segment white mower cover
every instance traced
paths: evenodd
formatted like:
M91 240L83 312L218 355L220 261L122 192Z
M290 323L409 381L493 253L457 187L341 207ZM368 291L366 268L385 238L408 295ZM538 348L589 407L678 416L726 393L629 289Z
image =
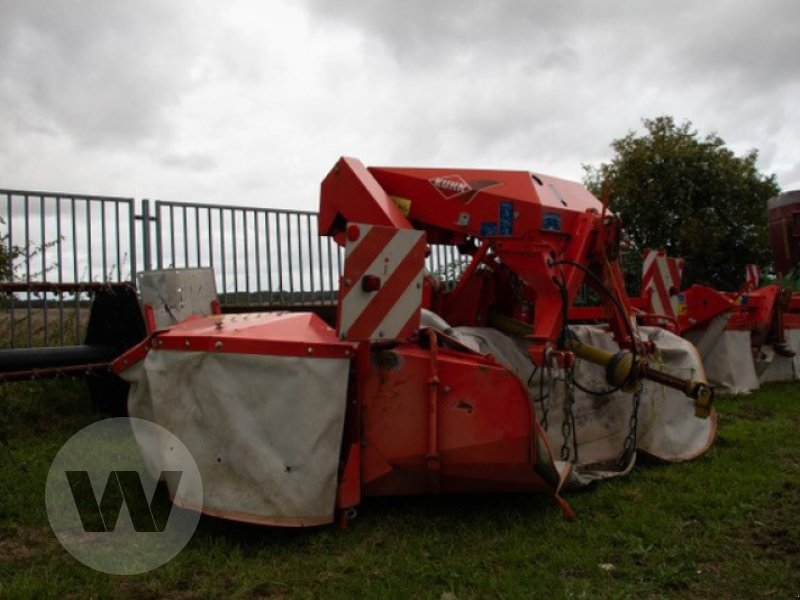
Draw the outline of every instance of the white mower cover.
M716 387L718 391L733 394L749 394L759 388L759 380L753 359L751 348L751 332L747 330L725 330L721 334L703 357L703 361L709 382ZM694 341L698 334L690 331L687 335L688 340Z
M623 475L634 466L635 452L622 468L616 463L623 454L632 411L632 393L617 392L604 396L589 395L576 388L573 411L578 443L578 461L574 462L567 486L578 487L596 480ZM705 420L694 416L694 402L679 391L645 380L642 392L638 420L637 448L662 460L671 461L690 460L704 453L712 444L716 430L716 414ZM562 381L554 381L553 396L540 400L540 373L536 373L525 350L527 342L513 339L493 328L454 328L461 342L484 353L492 353L496 359L515 371L528 388L537 408L537 418L541 419L545 406L548 411L547 442L555 458L559 457L563 439L561 429L564 416L564 389ZM661 363L650 365L680 377L705 382L703 365L695 348L690 342L663 329L652 327L638 327L639 334L653 341L658 348L657 357ZM603 368L579 359L574 370L575 379L585 388L598 391L608 389ZM609 332L596 326L576 325L569 328L581 341L612 351L619 349ZM542 385L546 396L549 382L546 376ZM572 459L572 443L570 439L570 459ZM564 373L553 372L557 378Z
M734 394L748 394L759 389L760 384L772 382L787 382L800 380L800 329L785 329L786 345L796 353L794 357L779 356L770 345L763 346L754 360L751 348L751 332L746 330L725 330L702 358L704 363L709 382L716 387L719 392ZM689 332L686 337L694 342L699 335L694 332Z
M165 351L152 349L145 359L121 374L131 385L128 406L130 416L154 421L175 434L189 449L198 465L203 485L203 506L188 506L188 499L173 497L175 504L225 518L255 523L302 526L333 522L338 467L345 414L349 360L344 359L194 352ZM156 445L140 443L139 447L146 461L149 454L162 452Z
M794 381L800 379L800 329L785 329L784 334L787 346L796 353L794 357L786 357L778 355L770 346L763 346L755 362L755 367L760 383L781 382Z

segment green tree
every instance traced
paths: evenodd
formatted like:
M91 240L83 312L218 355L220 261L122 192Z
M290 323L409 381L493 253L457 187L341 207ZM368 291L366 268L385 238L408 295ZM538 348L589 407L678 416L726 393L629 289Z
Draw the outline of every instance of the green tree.
M608 186L610 208L622 218L628 246L624 256L626 281L631 292L638 293L641 274L642 254L645 248L664 249L669 255L685 258L684 286L701 283L728 290L738 289L743 282L746 264L754 263L764 267L771 263L767 232L767 200L781 191L774 175L761 175L756 166L758 153L755 149L737 157L714 132L701 138L688 120L678 126L670 115L642 120L646 131L641 135L631 132L610 144L616 155L608 162L596 166L584 165L586 186L600 198L604 186Z

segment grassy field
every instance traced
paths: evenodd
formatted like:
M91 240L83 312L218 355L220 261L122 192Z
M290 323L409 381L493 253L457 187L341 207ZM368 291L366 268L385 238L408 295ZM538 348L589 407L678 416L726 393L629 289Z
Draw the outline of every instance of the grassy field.
M579 519L567 522L549 499L528 495L427 497L367 501L346 532L330 527L302 531L245 526L204 517L190 545L169 564L142 576L123 577L100 574L75 561L58 543L48 525L43 499L46 474L53 456L72 433L103 415L92 414L81 382L4 385L0 390L0 597L181 597L384 597L469 598L478 597L797 598L800 591L800 385L771 385L752 397L719 400L720 436L709 453L695 462L671 465L642 461L627 479L606 483L568 497Z
M0 348L72 344L81 343L85 335L89 317L89 309L85 307L77 307L71 303L66 303L61 307L55 302L45 310L40 307L32 307L29 312L26 304L18 303L13 312L8 307L0 308Z

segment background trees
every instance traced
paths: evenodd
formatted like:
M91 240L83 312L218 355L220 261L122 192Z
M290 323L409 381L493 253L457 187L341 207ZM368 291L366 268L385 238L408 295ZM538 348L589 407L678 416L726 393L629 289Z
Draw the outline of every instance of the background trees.
M6 221L0 216L0 281L8 281L13 278L14 270L14 261L22 254L22 249L16 245L9 246L9 239L8 233L4 232L3 227Z
M771 263L767 232L767 200L781 191L774 175L764 176L756 167L758 152L754 149L742 156L736 156L715 133L701 137L688 120L678 126L671 116L661 116L642 120L646 131L640 135L632 132L610 143L616 155L608 162L596 166L584 165L586 186L600 198L604 183L609 186L610 209L623 218L628 245L624 261L626 280L631 292L638 292L641 273L642 252L646 247L665 249L669 255L682 257L686 260L684 284L705 283L721 289L737 289L743 282L746 263L756 263L763 267Z

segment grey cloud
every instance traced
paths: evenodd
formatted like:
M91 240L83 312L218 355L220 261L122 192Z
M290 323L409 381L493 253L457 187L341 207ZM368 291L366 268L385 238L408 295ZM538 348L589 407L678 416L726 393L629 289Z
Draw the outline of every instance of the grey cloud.
M800 55L800 2L781 0L736 4L722 0L699 3L687 0L665 3L618 1L543 2L516 0L489 2L448 0L391 2L305 0L314 23L348 29L364 39L368 47L384 50L409 88L418 114L415 125L402 132L407 136L427 129L426 148L444 148L455 138L473 154L499 152L510 156L521 150L533 151L540 157L558 162L569 156L577 165L589 158L608 154L607 143L640 124L640 118L666 113L693 121L704 133L716 129L727 141L756 147L768 144L769 135L790 121L793 104L786 89L796 82L796 57ZM425 96L424 83L431 84Z
M211 0L0 0L0 137L0 170L6 173L4 185L85 189L96 186L124 195L219 199L222 189L229 201L312 206L319 181L339 154L354 154L369 164L525 167L569 178L581 178L581 163L596 163L609 157L609 142L640 126L640 119L667 113L679 120L690 119L703 134L715 130L740 153L756 146L765 171L777 170L784 185L797 178L797 96L796 57L800 55L798 28L800 5L793 0L731 1L549 0L389 0L215 1Z
M506 45L528 41L539 42L544 34L552 41L569 36L568 22L573 14L582 13L594 18L602 19L604 14L596 2L581 1L568 3L514 1L498 2L447 0L432 2L424 0L411 0L400 2L345 0L333 3L322 0L305 0L314 16L354 27L367 36L376 36L394 49L400 58L422 47L436 49L444 47L449 49L448 56L489 44Z
M199 171L206 172L212 170L217 167L218 163L217 159L210 155L198 152L190 152L186 153L167 153L160 161L164 166L178 168L193 171Z
M52 2L34 0L27 2L4 1L0 7L4 18L0 22L0 101L5 108L6 118L17 130L63 132L80 144L95 145L133 143L157 134L169 126L167 113L191 85L190 72L195 58L191 48L198 43L182 23L192 20L166 2L108 2L104 1Z
M491 70L504 70L508 65L525 64L535 73L551 69L564 71L591 68L591 72L581 72L585 86L601 83L601 76L635 80L640 86L654 80L666 85L719 84L722 95L731 84L748 92L795 81L796 57L800 55L800 4L793 0L769 0L764 2L734 3L721 0L700 3L686 0L665 3L618 1L595 1L553 2L514 0L491 2L447 0L442 1L410 0L402 2L305 0L317 18L353 28L366 38L389 49L394 59L408 68L422 71L449 66L466 59L476 67L476 76Z
M781 178L785 183L784 191L795 190L800 190L800 162L798 162L789 168L778 172Z
M727 83L733 83L738 87L771 91L776 87L796 82L797 72L797 58L800 54L800 38L797 34L800 23L800 4L791 0L775 0L736 4L736 10L731 10L731 4L726 2L711 3L698 16L702 20L695 25L680 48L679 56L683 67L695 78L712 77L722 88Z

